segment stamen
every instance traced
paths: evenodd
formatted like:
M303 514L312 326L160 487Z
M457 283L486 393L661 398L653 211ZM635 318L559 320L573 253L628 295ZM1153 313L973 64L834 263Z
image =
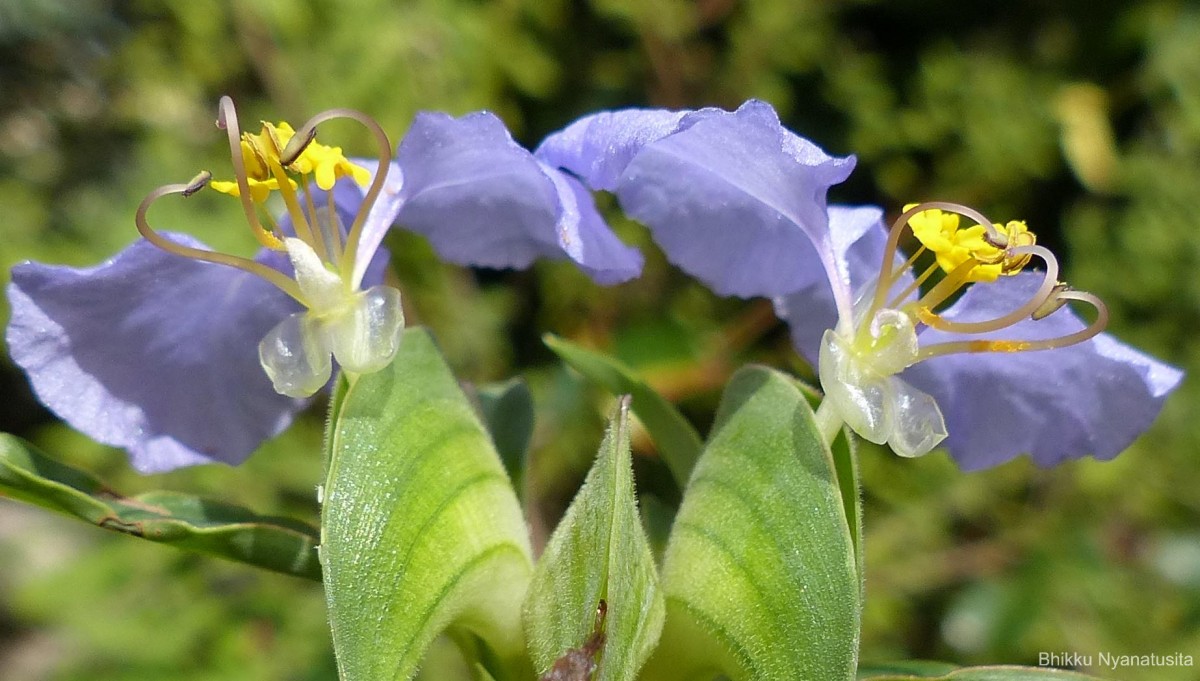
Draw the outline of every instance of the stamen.
M930 266L908 286L895 296L892 300L888 302L887 306L893 308L898 307L903 303L906 298L919 289L919 287L941 268L935 263Z
M912 217L925 211L934 209L951 212L969 218L982 226L985 231L984 240L991 245L1003 243L1007 247L1008 237L997 229L993 223L979 212L968 206L947 202L934 201L917 204L904 211L893 223L884 252L884 260L879 278L879 282L891 282L897 276L893 274L894 265L892 255L898 251L900 237L905 228L910 228L909 221ZM878 286L870 309L873 314L884 306L889 286ZM906 262L905 269L910 266Z
M274 157L268 157L268 162L271 173L278 179L279 189L287 210L292 219L294 231L299 238L315 248L313 250L323 250L323 246L319 244L297 199L296 193L288 179L287 175L279 161Z
M921 349L918 356L918 361L938 356L960 353L997 352L1015 352L1053 349L1066 347L1087 341L1099 334L1106 328L1109 318L1107 306L1097 297L1089 292L1072 290L1065 285L1058 285L1038 311L1042 315L1031 317L1036 320L1044 318L1064 305L1070 300L1084 302L1092 306L1096 311L1096 319L1084 328L1076 332L1055 338L1035 341L1023 340L976 340L954 341L931 345Z
M305 202L306 215L310 225L316 225L317 234L313 236L317 239L316 250L323 261L328 262L335 262L331 256L333 251L328 227L318 218L310 186L306 183L301 188Z
M942 209L958 213L976 220L985 225L991 235L995 230L991 222L969 207L945 202L925 202L914 205L903 213L893 222L884 251L884 257L879 277L879 282L893 282L895 277L900 275L893 273L893 254L897 253L901 235L913 216L930 209ZM887 294L891 284L877 286L867 318L885 306Z
M975 258L970 258L962 263L949 273L923 296L920 300L915 302L912 306L919 311L923 309L932 310L939 306L951 297L968 282L972 271L979 263Z
M239 195L247 221L257 241L264 246L276 250L285 250L283 242L274 235L263 228L252 200L245 165L242 157L241 144L242 138L235 107L231 98L223 95L219 102L217 127L227 132L235 178L239 189Z
M292 165L303 153L308 146L315 140L316 134L316 128L314 127L300 129L303 131L307 130L307 134L302 137L298 134L293 135L286 146L278 153L282 164L286 167Z
M1036 321L1043 319L1059 309L1066 304L1067 298L1062 295L1072 289L1065 283L1059 282L1055 286L1051 294L1043 304L1036 310L1032 313L1031 318Z
M188 183L166 185L157 189L144 198L137 210L135 220L138 230L145 239L164 251L192 259L234 267L258 276L269 282L290 296L303 303L300 290L296 282L274 269L253 260L237 256L200 249L176 243L165 238L149 224L146 216L149 208L154 202L165 196L175 194L190 196L204 186L211 177L208 173L202 173Z
M293 138L307 138L314 135L316 126L331 119L346 118L356 121L368 129L373 135L377 143L379 163L378 169L352 224L349 228L339 267L344 277L348 278L352 276L363 224L385 183L392 157L391 144L386 134L376 121L356 110L345 108L336 108L319 113L304 124ZM356 288L360 282L350 282Z
M201 190L208 185L212 178L211 172L207 171L201 171L190 181L185 189L181 193L183 197L188 197Z
M992 320L976 322L956 322L948 320L934 312L932 307L944 301L944 297L931 305L924 298L916 313L919 320L932 328L953 333L972 334L984 333L1005 328L1031 316L1044 305L1053 293L1058 280L1059 268L1058 263L1052 252L1041 246L1021 246L1012 250L1015 255L1027 254L1041 258L1046 263L1046 270L1041 284L1027 302L1007 314ZM930 291L930 297L944 282L954 277L954 272Z
M340 262L343 256L344 256L341 225L336 209L336 203L333 196L330 192L327 197L326 209L327 207L327 219L330 232L332 236L332 250L331 254L334 262Z

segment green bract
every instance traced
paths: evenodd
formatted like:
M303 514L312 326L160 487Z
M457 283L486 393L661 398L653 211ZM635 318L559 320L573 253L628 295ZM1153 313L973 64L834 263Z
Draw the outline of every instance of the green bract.
M528 678L519 618L520 605L532 571L531 554L521 510L500 460L482 424L429 337L422 329L406 331L396 360L388 369L360 377L335 404L329 444L331 461L324 502L321 552L335 650L344 681L387 681L411 678L430 642L442 631L481 640L489 671L499 681Z
M632 681L655 645L663 625L664 606L655 566L640 520L634 491L629 439L628 397L622 400L587 479L550 540L539 563L523 610L530 649L536 667L544 672L566 651L583 646L593 631L598 603L605 601L602 629L605 639L597 655L600 663L592 678L596 681Z
M663 577L668 613L661 646L646 668L650 679L705 679L720 671L735 681L793 681L852 679L857 661L860 611L860 590L855 551L830 452L818 433L809 404L790 378L760 366L739 370L726 389L713 431L688 485L664 560Z

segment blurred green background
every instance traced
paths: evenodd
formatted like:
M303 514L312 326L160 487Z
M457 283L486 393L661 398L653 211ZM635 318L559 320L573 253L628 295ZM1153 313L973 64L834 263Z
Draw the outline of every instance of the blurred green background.
M187 180L203 167L227 175L226 149L212 124L219 95L233 95L244 119L301 120L324 108L347 105L370 113L398 141L417 110L495 110L527 146L588 111L624 106L734 107L750 96L770 100L788 126L835 154L857 153L859 169L831 200L882 205L893 215L908 201L938 198L972 204L998 220L1023 217L1064 259L1068 280L1108 301L1116 335L1195 374L1200 367L1200 118L1200 6L1188 2L764 0L488 0L185 2L75 0L2 0L0 24L0 282L20 259L89 266L134 240L133 211L141 197L160 184ZM963 474L941 453L906 461L871 446L864 449L868 566L863 659L932 658L964 663L1036 663L1038 652L1200 654L1200 434L1195 411L1200 385L1189 377L1149 432L1113 463L1082 461L1043 471L1022 460L983 473ZM543 537L578 485L599 442L609 398L560 367L539 339L548 330L622 357L706 428L725 378L744 361L761 361L811 377L765 301L720 300L667 265L641 226L614 218L619 235L648 254L646 275L631 284L601 289L565 263L541 263L528 272L471 271L439 263L421 238L397 233L389 241L411 320L432 327L461 379L486 382L522 373L532 386L539 414L530 476L535 534ZM17 680L272 679L335 679L319 586L111 534L8 501L0 501L0 678ZM91 443L38 407L21 372L0 353L0 429L29 438L54 456L94 471L125 492L170 488L231 499L262 512L315 520L321 406L239 468L212 466L143 478L130 471L122 454ZM156 207L157 222L230 250L252 248L235 204L214 197ZM673 503L648 439L635 441L647 511ZM1091 670L1110 678L1191 680L1197 668ZM322 138L365 155L371 150L356 128L331 128Z

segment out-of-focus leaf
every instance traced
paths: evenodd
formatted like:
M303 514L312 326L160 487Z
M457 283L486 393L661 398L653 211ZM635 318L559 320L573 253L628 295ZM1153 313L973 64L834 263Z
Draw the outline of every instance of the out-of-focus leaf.
M405 333L400 351L389 368L361 377L349 387L331 423L329 475L325 490L321 549L334 645L343 681L373 681L411 678L431 641L447 627L478 637L487 646L492 675L503 681L530 676L518 614L532 571L529 542L520 507L491 440L427 332L413 328Z
M522 490L528 450L534 427L534 407L531 393L523 379L517 377L504 382L478 386L476 392L484 422L490 432L497 451L519 495Z
M663 581L668 613L661 644L647 666L646 679L691 679L720 672L735 681L852 680L856 666L860 616L860 586L853 544L831 456L818 431L808 402L790 377L762 367L747 367L735 374L726 389L711 436L685 494L664 559Z
M546 334L543 339L547 346L569 365L588 379L601 385L615 395L628 394L632 397L632 408L658 446L663 459L681 488L685 486L702 448L702 440L694 428L672 404L635 375L631 369L615 359L585 349L551 334Z
M651 551L641 525L634 491L628 420L629 398L624 396L613 418L594 464L577 496L552 536L537 567L524 608L524 618L532 659L539 670L549 669L566 651L585 647L597 626L597 605L603 600L606 608L602 618L603 644L599 651L600 664L593 678L597 681L625 681L633 679L657 641L663 624L664 606Z
M316 552L317 530L301 522L259 515L237 506L171 491L154 491L130 497L120 495L89 474L56 461L16 437L0 433L0 497L6 496L66 514L103 528L180 548L218 556L272 570L320 581L321 572Z
M897 663L886 668L898 667L907 671L900 673L889 672L882 675L860 674L859 678L865 681L912 681L916 679L930 679L938 681L1100 681L1100 678L1073 672L1048 668L1036 668L1005 666L992 666L957 669L948 673L944 673L945 667L953 667L944 663L926 662L922 661Z
M861 665L858 670L858 679L893 676L906 676L927 677L944 675L960 669L957 665L943 662L926 660L902 660L868 665Z

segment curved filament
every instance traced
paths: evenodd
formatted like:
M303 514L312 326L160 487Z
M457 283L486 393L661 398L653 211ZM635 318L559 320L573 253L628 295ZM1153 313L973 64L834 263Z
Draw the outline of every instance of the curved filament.
M960 353L997 352L1016 352L1063 348L1090 340L1106 328L1109 318L1107 306L1096 296L1088 292L1062 288L1057 288L1046 302L1055 304L1054 309L1060 307L1069 300L1084 302L1092 306L1096 311L1096 317L1090 324L1076 332L1054 338L1034 341L1026 340L973 340L953 341L935 344L921 349L918 356L918 361L932 357ZM1034 316L1035 320L1042 317Z
M920 302L920 307L916 313L920 321L932 328L953 333L973 334L989 332L1005 328L1033 315L1046 304L1047 300L1055 293L1059 271L1058 263L1052 252L1043 246L1022 246L1012 249L1012 254L1037 256L1045 262L1046 268L1042 282L1036 292L1022 305L1002 316L994 319L976 322L956 322L948 320L934 312L932 308L942 302L961 286L961 282L952 282L956 274L965 267L975 265L970 261L959 266L944 280L936 285ZM954 289L938 290L949 281Z
M339 267L345 277L351 277L364 222L382 189L386 180L392 157L391 144L386 134L376 121L359 111L346 108L336 108L319 113L307 121L299 130L281 153L282 158L297 158L314 134L316 126L323 122L338 118L346 118L356 121L368 129L374 137L378 147L379 167L367 192L356 216L348 231Z
M884 307L887 294L899 273L894 271L894 264L890 255L898 252L900 237L912 217L927 210L936 209L955 213L973 220L983 227L987 233L986 239L988 243L998 248L1007 247L1007 238L988 218L978 211L968 206L949 202L932 201L917 204L905 211L893 222L884 251L884 259L879 278L880 285L876 290L871 309L872 313ZM906 270L920 250L899 270ZM961 286L961 281L954 286Z
M150 206L159 199L165 196L175 194L190 196L206 185L211 178L211 173L204 172L187 184L176 184L166 185L157 189L144 198L137 210L135 219L138 230L145 239L164 251L187 258L229 266L251 273L269 282L298 301L303 302L298 285L291 279L280 272L254 260L241 257L192 247L173 242L163 236L149 224L146 216ZM242 196L249 196L245 191Z
M276 235L265 229L259 220L251 195L241 148L241 133L234 104L230 96L222 96L219 102L218 110L217 127L226 131L230 149L231 159L242 205L246 218L257 241L264 246L276 250L285 250L283 243Z

